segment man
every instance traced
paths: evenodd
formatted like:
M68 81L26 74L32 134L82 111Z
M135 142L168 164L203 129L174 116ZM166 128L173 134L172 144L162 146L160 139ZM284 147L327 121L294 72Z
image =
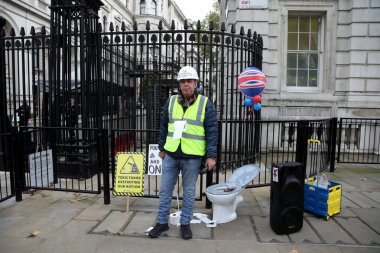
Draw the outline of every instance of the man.
M157 223L153 229L148 233L149 237L154 238L158 237L163 232L169 229L168 222L173 192L180 170L182 175L183 200L180 220L181 228L181 238L185 239L192 239L192 233L190 227L190 222L192 218L195 201L195 192L197 179L201 168L201 161L204 156L206 157L205 165L210 170L215 169L216 163L218 132L217 119L212 102L206 97L196 93L197 87L198 74L195 69L189 66L185 66L179 71L177 79L180 87L180 94L172 96L167 100L161 118L160 138L159 147L160 151L159 155L163 160L163 169L159 197L159 207L157 217Z
M66 126L72 128L73 128L76 126L77 122L77 109L75 103L75 99L72 98L66 109ZM71 142L72 141L75 139L75 131L74 129L70 129L69 132Z

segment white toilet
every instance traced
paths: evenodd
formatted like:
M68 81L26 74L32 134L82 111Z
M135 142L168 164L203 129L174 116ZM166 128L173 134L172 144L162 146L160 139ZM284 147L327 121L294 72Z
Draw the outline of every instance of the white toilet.
M250 164L249 165L245 165L233 171L233 174L228 178L226 182L209 186L206 190L206 194L208 198L213 204L213 219L217 224L226 223L236 219L236 208L239 203L243 201L243 197L239 194L246 186L249 183L259 174L259 169L256 165Z

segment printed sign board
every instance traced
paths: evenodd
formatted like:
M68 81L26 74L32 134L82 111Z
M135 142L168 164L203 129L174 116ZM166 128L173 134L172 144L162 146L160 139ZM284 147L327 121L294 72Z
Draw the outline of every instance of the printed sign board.
M159 151L158 144L151 144L149 145L148 164L148 175L161 175L162 173L162 160L159 156Z
M264 9L268 7L268 0L240 0L239 3L239 9Z
M278 173L278 169L277 167L273 167L272 176L272 181L274 182L278 182L279 180L278 175L279 171Z
M114 184L114 195L129 196L144 196L144 176L145 154L143 153L126 152L128 153L118 153L116 159L116 170Z
M53 162L52 149L34 153L28 155L29 167L29 172L30 186L41 187L49 187L54 182L53 175Z

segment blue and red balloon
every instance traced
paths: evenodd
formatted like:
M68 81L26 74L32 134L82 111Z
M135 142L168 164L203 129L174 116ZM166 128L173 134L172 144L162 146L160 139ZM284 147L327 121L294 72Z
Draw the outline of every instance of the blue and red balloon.
M261 104L259 103L255 103L253 107L255 111L260 111L261 109Z
M245 98L244 101L244 105L248 107L253 105L253 100L250 98Z
M239 89L245 96L249 97L253 97L262 93L265 88L267 81L266 82L266 77L258 68L254 67L249 67L244 70L241 73L238 78L238 85Z
M248 107L252 106L255 111L261 110L261 102L262 100L260 95L264 90L267 83L266 77L261 70L255 67L249 67L242 71L238 78L238 88L247 98L244 99L244 104Z

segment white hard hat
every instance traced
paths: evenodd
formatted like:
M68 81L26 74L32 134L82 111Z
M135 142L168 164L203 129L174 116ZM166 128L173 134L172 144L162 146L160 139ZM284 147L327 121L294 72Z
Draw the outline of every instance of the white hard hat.
M182 67L178 73L177 80L179 81L185 79L192 79L199 80L199 78L197 72L193 67L189 66L184 66L186 67Z

